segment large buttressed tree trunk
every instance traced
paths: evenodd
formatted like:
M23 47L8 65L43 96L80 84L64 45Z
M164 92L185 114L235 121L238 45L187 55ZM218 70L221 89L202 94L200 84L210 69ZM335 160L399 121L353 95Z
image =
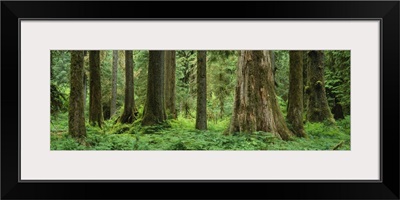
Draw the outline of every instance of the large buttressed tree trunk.
M126 50L125 53L125 95L124 110L120 120L121 123L132 123L136 118L136 114L134 96L134 77L133 73L134 69L133 56L133 51L131 50Z
M230 133L237 132L250 132L261 131L270 132L285 140L289 139L292 135L291 131L287 128L286 123L279 107L275 91L274 81L270 53L267 51L241 51L237 74L237 83L235 91L235 95L234 108L231 123L229 130Z
M305 135L303 124L303 55L302 51L289 51L290 65L289 85L288 102L288 111L287 118L292 126L292 130L297 136L304 137Z
M100 51L89 51L89 57L90 79L90 92L89 90L90 95L89 108L89 122L92 124L97 124L100 128L103 122L103 115L102 106L101 99L102 101L101 89L101 85L100 56Z
M71 56L70 79L70 85L69 108L69 134L75 138L79 139L82 143L84 137L86 136L85 120L84 115L84 106L83 97L84 95L83 90L84 86L83 82L84 70L84 51L71 51Z
M110 117L111 117L115 114L116 110L117 89L117 79L118 61L118 50L114 50L113 53L113 57L112 74L112 83L111 94L110 111Z
M176 119L177 115L176 110L176 102L175 98L176 94L175 84L176 80L175 76L176 70L176 52L172 50L170 51L165 51L165 81L165 92L164 90L165 96L165 101L166 111L168 116L173 119Z
M165 106L164 99L164 72L163 51L149 51L149 61L148 74L147 93L145 106L143 115L142 124L144 126L159 124L166 120Z
M325 87L324 72L324 55L323 51L310 51L308 54L310 60L310 64L308 73L309 81L308 89L309 91L309 104L308 108L307 117L308 121L313 122L321 122L327 120L333 123L335 122L332 116L328 103L326 95Z
M207 110L206 104L207 100L206 99L207 95L206 80L206 51L198 51L197 54L197 100L196 121L196 126L195 124L196 129L202 130L206 130L207 128L207 113L206 108Z

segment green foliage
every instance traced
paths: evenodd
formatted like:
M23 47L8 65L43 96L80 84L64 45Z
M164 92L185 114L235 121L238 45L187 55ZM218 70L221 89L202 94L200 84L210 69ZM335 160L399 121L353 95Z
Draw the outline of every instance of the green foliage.
M65 97L66 95L62 92L61 92L59 88L56 84L52 83L51 84L50 89L51 103L50 101L51 113L53 115L55 115L62 111L66 111L67 105L67 98Z
M210 121L216 121L223 118L231 115L232 109L232 105L234 94L234 90L236 82L236 71L238 59L238 55L237 51L207 51L207 80L208 103L207 108L209 112L207 116Z
M331 108L334 107L335 103L341 105L343 109L345 115L350 115L350 51L325 51L325 86L327 94L329 104Z
M196 105L196 90L197 92L196 77L197 55L196 51L190 50L192 51L176 51L176 105L177 105L176 109L178 114L183 112L186 117L195 117L191 113L194 109Z
M57 129L51 129L51 150L331 150L342 141L345 143L337 150L350 150L350 117L337 121L337 126L331 126L324 123L307 123L304 130L308 133L308 138L295 138L290 141L285 141L278 139L275 135L266 132L242 133L236 133L226 136L221 133L229 126L229 119L225 118L219 122L209 124L209 130L205 131L199 131L194 128L195 120L185 118L181 116L174 120L170 120L168 124L161 125L142 128L137 124L130 125L116 123L118 124L105 122L106 125L101 129L97 127L87 126L86 146L81 145L67 134L67 117L63 115L53 121L61 126Z
M148 74L147 75L148 67L149 55L149 51L133 51L134 69L134 93L135 103L137 107L142 106L144 106L146 99L147 82ZM138 112L141 113L143 112Z
M66 51L54 50L50 52L51 54L51 80L55 85L63 87L69 87L70 71L70 62L71 56L69 51Z
M123 124L115 123L123 110L125 82L125 56L124 51L119 51L119 62L117 78L117 114L110 119L104 121L103 130L97 127L87 126L86 146L81 145L68 135L68 109L70 55L69 51L51 51L51 132L51 150L58 150L329 150L344 140L344 144L338 150L350 150L350 115L342 120L337 120L336 126L332 126L328 123L305 123L305 130L309 138L294 138L290 141L282 141L270 133L256 132L250 134L236 133L227 136L222 134L229 126L232 113L236 80L236 73L238 57L238 51L207 51L207 107L208 131L199 131L194 128L196 112L196 86L197 52L193 50L176 50L176 108L179 117L175 120L168 120L167 123L154 126L144 127L140 126L141 117L146 99L148 62L149 54L147 50L134 50L133 54L134 58L134 73L135 103L139 113L138 118L133 124ZM334 106L335 102L343 106L345 116L350 114L350 51L325 51L325 85L330 106ZM283 115L286 116L287 102L289 87L289 51L274 51L276 91L278 102ZM101 77L103 109L110 104L112 72L112 50L101 51ZM88 110L89 98L89 89L88 54L85 58L85 72L88 77L86 111Z
M282 97L278 96L277 97L278 103L281 111L282 111L283 116L286 117L287 113L287 101L285 101Z
M274 51L275 59L275 82L277 83L276 90L276 94L286 101L288 99L289 83L289 51L281 50L276 50L278 51Z

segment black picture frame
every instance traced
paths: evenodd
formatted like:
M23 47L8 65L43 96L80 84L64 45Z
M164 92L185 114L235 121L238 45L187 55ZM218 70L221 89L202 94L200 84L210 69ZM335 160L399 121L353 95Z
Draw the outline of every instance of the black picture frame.
M11 1L1 1L1 108L1 199L113 199L202 199L206 198L231 199L359 199L399 199L399 11L400 1L255 1L251 2L229 1L214 2L210 1L197 2L193 1L149 1L145 2L133 1ZM184 20L245 19L267 20L272 19L334 19L338 20L359 19L381 19L381 144L382 148L381 161L381 181L376 182L362 181L352 182L340 181L336 182L312 181L163 181L120 182L72 181L48 182L19 182L19 140L18 135L21 129L20 124L20 81L19 56L20 49L19 38L19 19L117 19L180 19ZM148 189L155 191L150 194Z

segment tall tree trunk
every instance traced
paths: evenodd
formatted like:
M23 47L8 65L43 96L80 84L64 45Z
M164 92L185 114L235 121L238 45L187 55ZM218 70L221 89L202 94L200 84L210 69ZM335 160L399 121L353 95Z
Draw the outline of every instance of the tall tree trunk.
M84 138L86 135L85 120L84 116L83 91L83 84L84 62L84 51L71 51L71 56L70 79L70 85L69 108L69 122L68 126L70 135L78 139L78 141L82 143Z
M270 55L268 51L241 51L237 74L237 84L235 90L235 95L234 108L231 123L229 130L230 133L237 132L250 132L261 131L270 132L285 140L289 139L293 134L287 127L283 116L280 110L276 96L273 75L271 60Z
M176 101L175 99L176 95L175 84L176 80L175 76L176 70L176 55L175 51L170 50L172 51L165 51L165 92L165 101L166 111L168 116L173 119L176 119L177 115L176 110Z
M206 51L198 51L197 54L197 100L196 121L196 126L195 124L196 129L202 130L206 130L207 128L207 104L206 106L207 100L206 69Z
M303 97L303 112L306 113L308 112L309 98L310 91L309 86L309 75L308 77L309 70L309 66L310 64L307 51L302 51L303 59Z
M124 110L120 120L121 123L132 123L136 118L136 114L134 96L134 78L133 73L134 69L133 56L133 51L131 50L126 50L125 53L125 99Z
M116 110L117 89L117 79L118 61L118 50L114 50L113 53L113 58L112 75L112 83L111 94L110 111L110 117L111 117L115 114Z
M303 55L301 51L289 51L290 65L289 85L288 102L288 111L287 118L289 122L292 126L292 130L296 135L300 137L304 137L305 135L303 124Z
M273 75L274 83L275 87L279 87L278 86L276 79L276 75L277 67L275 63L275 56L274 51L271 50L269 51L271 59L271 63L272 67L271 67L273 71Z
M92 124L96 124L100 127L102 126L103 120L103 115L102 106L101 99L102 101L101 88L101 80L100 59L100 51L89 51L89 57L90 79L90 98L89 105L90 103L89 110L89 122Z
M308 53L310 60L310 68L308 76L309 76L309 86L310 94L308 111L307 115L307 119L311 122L321 122L327 120L333 123L335 122L333 118L327 101L325 88L324 71L324 55L323 51L311 51Z
M149 51L149 61L148 74L147 93L145 106L143 115L142 124L144 126L159 124L166 120L165 106L164 97L164 72L163 51Z
M84 109L84 111L86 107L87 93L87 76L85 71L82 73L84 74L83 77L83 95L84 93L83 97Z

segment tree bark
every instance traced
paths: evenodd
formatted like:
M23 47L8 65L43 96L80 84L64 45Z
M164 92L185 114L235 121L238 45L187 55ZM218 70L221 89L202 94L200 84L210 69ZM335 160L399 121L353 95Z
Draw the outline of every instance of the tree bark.
M83 96L84 109L84 111L86 107L87 95L87 76L85 71L84 69L83 76L83 91L84 95Z
M332 116L328 103L326 96L324 74L324 55L323 51L309 51L308 55L310 59L310 67L308 77L309 75L309 84L308 89L310 90L309 103L308 109L307 116L308 121L313 122L321 122L327 120L334 124L335 121Z
M247 132L249 133L259 131L269 132L285 140L289 139L293 134L287 127L283 116L279 107L275 91L274 80L270 55L268 51L242 51L239 60L237 75L237 84L235 90L235 95L234 108L231 123L229 130L230 133L237 132Z
M125 99L124 110L120 120L121 123L132 123L136 118L136 111L134 97L134 78L133 73L134 69L133 56L133 51L131 50L126 50L125 53Z
M85 120L84 116L83 91L83 85L84 63L84 51L71 51L71 57L70 80L70 85L69 108L69 122L68 126L70 135L79 140L77 141L83 142L83 140L86 135Z
M149 51L149 61L148 74L147 93L145 106L143 115L142 124L144 126L148 126L163 123L166 119L165 107L164 96L164 74L163 51Z
M272 51L269 51L271 59L271 63L272 67L271 67L273 71L273 75L274 83L275 87L279 87L278 86L276 79L276 75L277 67L275 63L275 56L274 51L270 50Z
M292 126L292 130L297 136L302 137L306 136L304 131L303 122L303 56L301 51L289 51L290 65L289 83L288 104L288 111L287 118L289 122Z
M175 51L170 50L172 51L165 51L165 100L165 104L167 115L170 118L175 119L177 118L176 107L176 92L175 85L176 79L175 75L176 71L176 55Z
M207 109L206 105L207 101L207 95L206 74L206 51L198 51L197 54L197 95L196 126L195 124L196 129L202 130L206 130L207 128Z
M310 62L309 64L308 52L306 51L302 51L303 59L303 112L306 113L308 112L309 98L310 91L309 86L309 79L308 74L309 68Z
M90 88L89 115L89 122L93 125L97 123L98 126L101 127L103 122L103 115L102 106L101 99L102 101L101 89L101 85L100 58L100 51L89 51L89 57L90 79Z
M118 50L114 50L113 53L113 58L112 75L112 83L111 94L110 111L110 117L111 117L115 114L116 110L117 89L117 79L118 61Z

